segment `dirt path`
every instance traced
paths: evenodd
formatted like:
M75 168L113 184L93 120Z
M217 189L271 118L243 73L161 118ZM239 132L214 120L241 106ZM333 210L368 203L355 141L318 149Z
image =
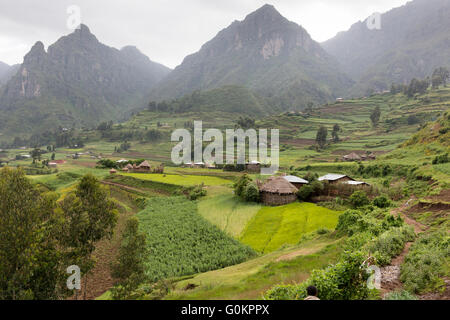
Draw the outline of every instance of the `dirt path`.
M388 266L381 268L382 279L381 284L381 294L382 298L390 292L394 291L398 291L402 290L403 286L402 282L400 280L400 269L413 243L414 242L408 242L400 255L392 259L391 264ZM428 228L415 220L407 216L404 211L410 208L412 204L417 199L414 195L400 207L393 210L390 212L394 215L400 215L404 220L407 224L413 227L416 234L419 234L425 231Z

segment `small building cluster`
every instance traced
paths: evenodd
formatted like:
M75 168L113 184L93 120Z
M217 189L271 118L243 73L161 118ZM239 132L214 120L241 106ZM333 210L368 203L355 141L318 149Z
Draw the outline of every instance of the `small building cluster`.
M271 177L264 183L258 182L258 186L260 191L260 196L261 200L265 205L276 206L285 205L297 201L297 193L301 188L309 183L308 181L296 176L288 175L290 176L275 176ZM356 181L347 175L337 174L328 174L319 178L318 181L326 182L332 185L345 184L352 186L359 187L371 186L364 181Z
M272 177L267 180L260 188L261 201L266 205L274 205L276 206L288 204L297 201L297 196L298 188L296 187L283 177Z
M148 161L143 161L142 163L138 165L134 164L127 164L126 166L121 169L121 171L131 173L164 173L164 167L162 164L158 167L154 167L152 168Z
M354 161L359 162L357 161L375 160L376 158L376 156L372 153L364 154L360 155L354 152L350 153L350 154L343 156L343 161L345 161L349 162Z
M350 185L355 186L371 186L367 183L362 181L356 181L352 178L346 175L338 174L328 174L326 175L318 178L318 181L324 182L328 182L330 184L337 184L341 183Z

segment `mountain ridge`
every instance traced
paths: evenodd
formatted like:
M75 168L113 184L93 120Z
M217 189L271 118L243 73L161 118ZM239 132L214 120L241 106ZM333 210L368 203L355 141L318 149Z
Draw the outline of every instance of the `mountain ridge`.
M247 15L243 21L235 21L202 46L199 51L186 57L181 64L170 73L152 92L152 100L164 100L178 98L197 90L209 90L230 85L245 86L267 96L285 96L287 101L281 102L285 108L301 108L311 101L322 103L332 100L344 90L345 86L350 84L351 80L337 70L335 60L313 40L304 28L286 19L272 5L266 5Z
M20 128L22 134L40 132L54 126L79 127L96 125L99 121L110 120L118 120L126 118L127 112L135 108L146 106L151 87L168 74L170 69L153 62L136 48L125 47L120 50L104 45L92 34L87 26L82 25L71 34L61 37L45 51L44 44L38 40L26 55L18 71L2 89L0 97L0 130L5 133L18 131L16 126L22 116L25 120Z
M350 75L358 83L349 91L357 95L365 94L366 90L370 88L379 91L388 89L392 83L407 83L413 78L424 78L432 73L433 69L442 66L450 66L450 32L450 18L450 2L446 0L413 0L400 7L395 8L381 15L381 30L368 30L366 23L367 19L353 24L348 31L338 33L335 37L326 41L321 44L326 51L337 59L343 71Z

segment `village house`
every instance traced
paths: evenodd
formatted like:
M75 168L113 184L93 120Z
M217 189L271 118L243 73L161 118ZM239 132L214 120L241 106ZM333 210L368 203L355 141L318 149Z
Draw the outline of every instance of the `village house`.
M368 187L371 185L367 183L362 181L349 181L345 182L345 183L352 186L363 187Z
M133 172L140 173L150 173L151 171L151 167L148 161L144 161L139 165L137 166L133 166Z
M324 176L318 178L318 181L326 181L330 183L331 184L344 183L350 181L355 181L355 180L346 175L338 174L328 174Z
M261 163L258 161L252 161L246 164L246 168L247 172L254 173L259 173L261 170Z
M194 163L194 168L205 168L205 163L203 162L196 162L198 163Z
M284 176L282 177L293 185L298 189L299 189L305 185L310 183L309 182L309 181L303 179L296 176L288 175L289 176Z
M267 180L260 188L261 201L266 205L275 206L283 205L291 203L297 201L297 193L298 189L292 184L283 177L272 177Z
M113 175L117 173L117 170L113 169L112 169L108 172Z
M354 152L353 152L349 154L344 156L343 159L345 161L361 161L362 159L363 158Z
M49 168L57 168L57 163L53 162L49 162L48 165Z
M343 156L343 161L360 161L371 160L375 160L376 158L376 156L372 153L360 155L354 152L350 153L350 154Z

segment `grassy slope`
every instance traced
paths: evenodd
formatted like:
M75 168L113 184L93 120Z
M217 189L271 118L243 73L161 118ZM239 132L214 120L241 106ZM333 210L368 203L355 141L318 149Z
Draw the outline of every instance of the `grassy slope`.
M262 205L254 203L248 203L240 200L232 194L230 189L222 187L213 189L208 187L208 196L200 201L198 204L198 210L199 214L228 234L238 239L247 224L260 209Z
M200 274L188 279L178 282L175 289L165 298L182 300L189 299L206 299L210 300L219 299L261 299L263 291L277 283L289 283L302 281L308 278L310 273L314 269L324 267L329 263L335 261L341 252L340 241L328 236L322 236L294 247L273 252L237 265L222 269ZM199 286L193 290L188 291L184 289L189 283ZM295 254L291 260L280 260L289 255Z
M242 242L250 246L259 252L268 253L278 249L284 245L294 245L300 241L302 235L316 230L320 228L325 228L334 229L338 221L339 213L310 203L293 203L288 205L277 207L263 207L247 226L241 238Z

